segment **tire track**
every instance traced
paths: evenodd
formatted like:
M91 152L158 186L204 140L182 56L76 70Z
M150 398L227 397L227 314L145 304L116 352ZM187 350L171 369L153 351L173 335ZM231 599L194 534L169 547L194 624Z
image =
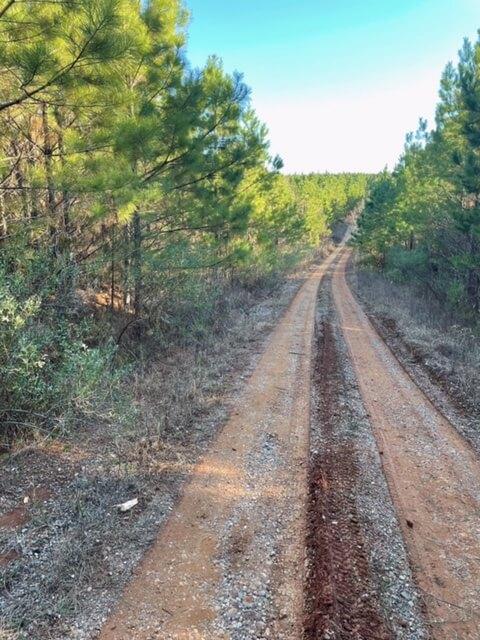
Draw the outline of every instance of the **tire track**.
M480 601L480 562L478 555L480 532L478 517L480 510L480 462L470 447L438 410L434 407L404 370L371 325L347 286L345 272L349 252L345 251L334 274L334 299L364 400L382 456L383 464L392 497L396 507L419 587L424 595L432 637L439 640L477 640L480 636L480 618L478 612Z
M308 453L311 350L317 292L320 281L338 253L338 249L313 271L278 324L230 418L206 455L196 467L179 503L140 566L118 605L100 632L100 640L200 640L213 639L250 640L269 637L278 640L291 640L301 637L303 618L303 576L307 474L305 463Z
M336 430L340 410L339 401L339 391L341 384L337 353L331 323L326 320L318 342L312 382L318 389L314 418L321 426L325 445L311 457L309 476L309 508L307 546L309 565L306 587L306 616L304 636L305 640L333 639L338 640L390 640L394 637L387 628L380 611L380 605L371 581L371 574L363 529L357 511L356 497L358 470L355 450L350 443L339 440Z

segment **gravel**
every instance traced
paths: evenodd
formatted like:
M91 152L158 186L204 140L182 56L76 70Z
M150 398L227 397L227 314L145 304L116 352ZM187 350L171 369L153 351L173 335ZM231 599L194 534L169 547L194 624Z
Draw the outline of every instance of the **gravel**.
M370 561L371 577L385 619L394 637L399 640L426 640L429 636L422 613L422 600L414 581L400 527L382 468L381 459L368 417L362 401L349 353L334 311L329 281L325 282L320 294L317 312L317 327L319 331L326 320L332 322L341 375L341 382L338 391L341 409L336 424L336 433L339 441L353 448L359 470L355 490L357 513L361 521ZM324 444L321 424L312 423L312 451L320 449Z
M268 517L265 517L265 502L257 500L255 488L261 487L269 475L275 476L276 472L283 464L275 436L268 433L260 433L255 454L250 456L247 469L247 487L251 498L240 501L228 522L223 534L224 545L220 552L218 562L222 577L217 596L218 617L215 628L221 638L223 633L233 640L248 640L252 638L272 638L274 621L280 615L276 607L274 575L276 566L281 562L279 550L282 546L285 526L289 517L273 502L269 504ZM254 539L244 537L244 532L250 528L243 524L247 521L257 521ZM275 634L275 638L287 640L287 636ZM264 561L260 570L258 564L258 557Z
M98 433L75 434L63 442L45 441L0 460L0 483L4 490L0 498L0 518L17 507L33 487L48 488L48 498L28 505L28 516L21 527L0 528L0 554L18 553L17 559L0 566L0 638L34 640L91 640L95 637L139 561L170 513L192 468L228 416L232 398L240 393L256 363L272 327L301 284L304 275L299 273L256 303L238 310L223 335L208 336L203 352L198 345L179 350L149 369L144 377L132 379L132 386L141 391L141 418L128 433L99 429ZM140 503L125 515L115 505L137 497Z

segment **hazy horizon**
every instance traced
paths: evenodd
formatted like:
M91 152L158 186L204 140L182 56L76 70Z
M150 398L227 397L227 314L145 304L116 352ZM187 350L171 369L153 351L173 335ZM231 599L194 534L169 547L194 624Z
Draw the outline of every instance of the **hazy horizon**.
M227 71L239 70L252 90L252 103L259 116L269 127L272 153L281 155L288 173L358 171L379 172L387 165L392 168L402 151L406 133L416 128L419 118L424 117L432 124L441 73L449 60L455 60L464 37L475 38L480 22L480 5L472 0L406 0L401 3L387 3L373 0L367 9L362 3L342 0L336 2L308 0L298 3L288 0L245 1L241 7L228 5L221 0L187 0L187 6L191 14L187 54L194 65L202 65L210 53L222 57Z

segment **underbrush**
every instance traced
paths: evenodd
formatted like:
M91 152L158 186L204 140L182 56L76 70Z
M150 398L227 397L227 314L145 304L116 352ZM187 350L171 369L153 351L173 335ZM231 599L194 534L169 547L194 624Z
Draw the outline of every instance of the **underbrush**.
M153 458L157 448L172 440L187 446L201 438L203 430L202 418L215 413L215 406L221 402L222 391L228 382L229 373L235 364L235 353L239 359L255 346L259 336L271 327L271 322L286 304L285 295L294 290L299 282L296 277L289 281L287 276L313 259L312 251L303 251L293 255L278 256L273 264L258 263L245 270L238 269L229 273L219 271L206 274L186 274L164 284L171 290L156 307L151 308L149 328L141 344L128 335L122 340L121 351L122 355L135 353L135 368L127 383L135 406L136 418L129 429L124 430L125 441L132 454L140 448L153 448Z
M349 275L352 285L369 312L379 321L387 332L400 338L407 347L412 358L425 366L428 371L462 407L474 416L478 416L480 412L480 388L478 384L478 372L480 368L480 326L467 321L450 307L446 307L425 286L410 284L400 284L380 272L369 269L357 264L355 269L350 271Z
M207 361L210 354L201 355L206 348L211 352L215 342L228 332L233 322L263 297L272 293L288 272L310 253L299 250L275 254L270 252L258 257L253 264L233 270L192 270L166 272L160 280L154 272L150 282L146 274L143 318L132 321L132 315L92 305L76 284L79 274L67 263L59 270L53 271L51 256L33 254L19 265L13 256L6 256L0 264L0 368L2 372L0 391L0 445L10 447L12 443L50 435L69 435L80 429L125 425L133 430L142 417L132 392L132 381L142 379L150 367L158 368L165 359L173 357L182 364L181 348L199 349L194 359ZM176 397L169 398L168 383L161 395L167 399L157 422L169 421L170 403L176 404ZM182 383L186 388L197 383L189 382L191 371L199 371L196 361L191 363Z
M187 271L164 276L161 290L155 281L147 295L147 312L149 331L149 336L156 340L157 347L162 348L177 344L190 344L203 339L208 334L221 331L228 320L228 315L233 309L246 308L257 298L275 290L287 275L293 271L302 261L313 256L312 251L300 250L293 252L261 255L252 263L232 269L223 269L204 271Z
M439 316L450 322L457 323L468 326L478 324L478 313L468 301L466 279L462 278L455 266L455 260L432 263L426 247L419 246L411 249L399 246L393 246L385 251L382 257L366 254L362 255L361 262L365 269L380 270L385 279L394 284L410 286L418 290L421 295L427 297L431 305L440 310Z
M90 310L78 306L75 301L64 296L65 272L61 276L50 273L47 259L35 256L19 270L6 269L4 264L0 265L0 368L2 372L2 383L0 387L0 422L2 426L0 437L5 446L15 437L49 433L64 433L80 422L99 420L110 413L121 372L114 369L115 346L94 318ZM99 333L103 333L102 340L98 340Z
M15 629L14 637L44 639L91 638L130 577L134 567L169 513L191 469L228 415L230 398L242 387L262 350L262 343L303 280L303 268L290 277L281 271L259 270L257 274L210 274L209 279L196 277L183 278L183 294L158 307L155 323L151 322L141 339L125 331L114 359L131 365L130 371L117 382L115 411L95 429L66 432L61 441L47 441L43 447L17 450L0 469L0 482L6 491L0 498L0 515L15 509L34 487L47 487L50 497L44 502L31 500L27 520L19 529L0 531L0 557L13 551L19 557L0 570L0 630ZM120 513L117 504L136 497L140 503L127 514Z

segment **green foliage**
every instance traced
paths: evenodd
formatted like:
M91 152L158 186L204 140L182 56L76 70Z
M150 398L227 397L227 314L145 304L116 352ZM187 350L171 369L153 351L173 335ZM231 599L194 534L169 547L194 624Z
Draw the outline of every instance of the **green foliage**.
M373 182L364 212L359 221L356 243L370 260L392 272L397 277L420 280L443 301L456 306L476 320L480 305L480 41L473 45L466 40L460 52L458 65L448 64L442 77L435 129L429 132L426 121L421 120L417 133L408 135L404 153L393 173L384 173Z
M135 326L137 335L159 320L158 310L184 305L185 297L200 301L203 286L215 272L256 282L290 265L329 233L330 226L365 195L365 176L282 176L280 159L270 156L266 129L251 108L249 90L239 73L226 74L221 61L213 55L201 69L190 69L185 53L187 15L180 0L79 0L75 3L44 0L7 3L1 16L0 73L0 212L2 333L0 337L4 378L1 415L6 425L31 421L35 411L37 426L54 425L88 417L103 376L110 381L113 352L106 332L98 336L90 300L102 301L113 325Z
M94 404L97 407L107 400L107 396L114 385L110 370L115 351L108 341L104 346L91 347L86 344L91 337L91 323L86 319L82 319L70 310L66 312L55 303L54 292L62 294L62 282L50 276L45 287L32 286L42 275L33 262L29 273L10 279L4 265L0 266L0 367L2 371L2 384L0 388L0 421L3 426L3 436L38 428L63 429L79 419L86 420ZM109 379L109 387L104 382L105 377ZM37 293L31 293L36 287Z
M333 224L347 215L365 196L368 178L365 174L313 174L295 176L291 177L292 185L296 193L296 198L302 213L311 243L317 243L328 234L329 230Z
M385 269L388 276L394 281L400 284L413 280L424 281L429 276L428 261L428 255L425 249L421 247L407 251L400 246L393 246L387 253L385 263Z

